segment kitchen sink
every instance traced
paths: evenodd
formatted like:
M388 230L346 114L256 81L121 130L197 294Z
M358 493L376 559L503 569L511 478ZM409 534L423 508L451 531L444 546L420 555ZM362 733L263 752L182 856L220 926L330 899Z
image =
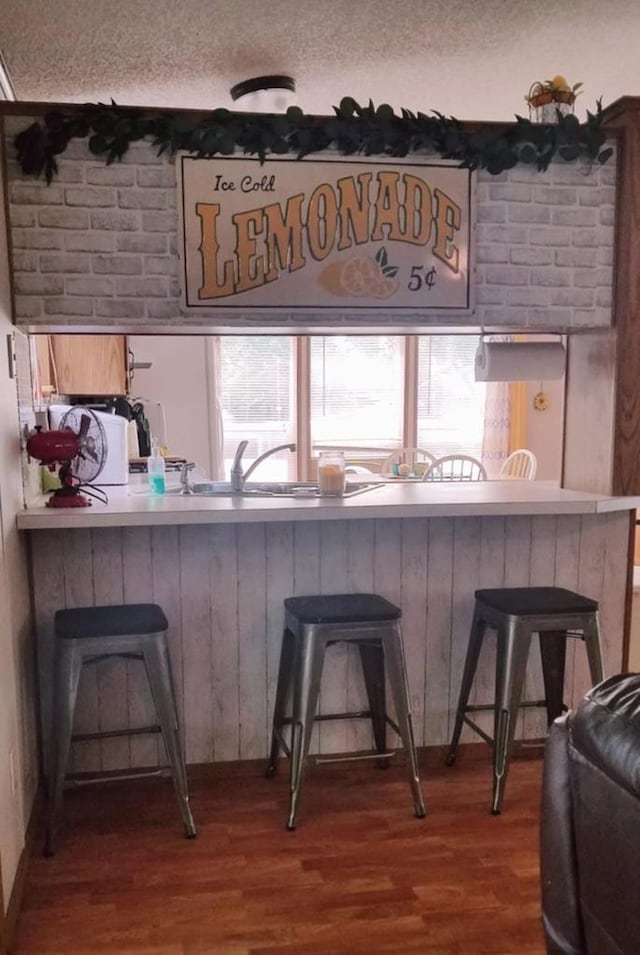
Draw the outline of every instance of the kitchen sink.
M246 484L241 494L245 496L303 497L320 497L317 483L306 482L269 482L251 483ZM382 486L377 483L359 482L348 482L343 497L351 497Z
M307 482L248 482L242 491L235 491L229 482L217 481L209 482L195 482L192 486L192 496L219 496L255 498L304 498L314 499L320 497L317 483ZM383 486L383 483L355 482L348 482L343 496L348 498ZM182 488L177 487L166 490L170 494L182 494Z

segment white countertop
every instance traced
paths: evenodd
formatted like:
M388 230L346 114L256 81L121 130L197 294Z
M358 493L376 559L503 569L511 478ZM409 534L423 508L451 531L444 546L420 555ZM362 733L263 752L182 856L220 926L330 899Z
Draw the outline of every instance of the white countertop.
M504 480L466 483L395 483L383 484L371 491L342 499L200 497L192 496L142 494L125 488L107 488L110 500L107 505L96 503L86 508L53 509L45 506L45 501L18 513L17 526L21 529L36 530L105 527L333 520L387 518L531 515L548 514L588 514L640 508L640 497L613 497L563 489L554 482Z

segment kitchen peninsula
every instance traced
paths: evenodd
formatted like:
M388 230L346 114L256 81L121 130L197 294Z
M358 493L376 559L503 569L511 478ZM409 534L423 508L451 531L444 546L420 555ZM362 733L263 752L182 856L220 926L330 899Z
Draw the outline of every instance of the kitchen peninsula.
M302 312L308 296L270 314L239 307L198 309L188 303L181 215L202 208L209 235L221 238L224 215L210 208L216 197L197 195L184 207L176 158L139 137L109 165L90 148L90 137L75 138L53 156L51 182L33 176L19 166L13 139L49 108L10 103L4 122L8 266L3 295L6 333L13 320L18 353L22 334L181 335L241 334L342 335L354 328L390 333L566 334L567 363L563 394L562 482L570 491L532 483L429 488L389 486L344 501L126 498L79 512L61 513L37 506L17 514L20 467L13 397L28 398L30 389L8 381L3 400L6 448L2 514L9 558L7 627L15 620L4 662L3 712L17 729L3 734L5 765L17 766L17 785L5 786L3 817L12 830L2 846L5 898L18 861L40 774L37 753L48 737L54 613L57 608L155 600L169 618L169 639L189 763L264 758L273 703L285 597L291 594L374 590L401 605L417 743L436 746L448 741L476 587L559 584L600 600L607 674L621 670L630 594L629 543L634 510L640 493L637 369L639 351L637 205L640 103L627 99L608 112L605 128L617 156L608 162L518 162L496 174L480 167L473 175L469 202L424 171L433 196L442 191L466 214L471 249L451 293L468 292L470 309L431 312L433 266L452 277L457 240L442 250L447 261L423 262L418 250L392 239L394 212L378 202L385 233L367 259L363 246L348 246L360 226L369 156L355 153L346 194L324 177L284 195L281 219L271 201L240 210L246 242L238 265L251 265L253 221L275 225L273 247L256 262L286 261L287 211L303 191L319 212L348 207L335 259L313 260L317 309ZM138 661L111 659L83 670L76 727L78 733L145 725L154 716ZM164 760L154 737L79 741L72 750L74 771L153 766ZM347 649L334 646L327 657L320 704L324 712L354 708L363 701L360 673ZM311 747L318 753L368 745L365 728L339 722L317 725ZM570 641L565 702L575 702L587 684L583 646ZM491 699L494 644L490 638L473 691L476 704ZM37 636L45 739L35 732L36 693L32 634ZM543 736L545 717L529 709L519 718L518 738ZM194 377L195 360L180 373L176 354L168 370L154 369L180 388ZM222 267L207 291L224 289L234 250L224 247L215 261ZM527 698L541 697L541 667L534 651L528 671ZM60 125L58 108L46 127L57 150L60 128L81 130L74 115ZM473 123L461 131L491 144L497 131ZM190 461L205 458L202 439L194 437L194 449L179 449ZM388 307L401 293L415 308L398 314ZM215 396L202 388L197 401L216 413ZM193 419L179 410L175 433L183 435ZM440 158L427 153L409 158L428 167ZM285 274L264 287L274 301ZM311 230L317 253L324 254L321 232ZM300 174L312 164L295 160L290 168ZM204 285L191 275L194 302ZM263 277L245 266L244 282ZM141 127L119 120L119 131ZM496 134L513 138L505 125Z
M447 742L461 675L475 588L559 584L600 600L606 673L621 670L630 526L637 498L617 498L562 489L548 482L491 481L460 485L388 484L346 499L260 499L135 495L113 497L109 505L66 511L34 506L18 515L18 526L30 535L44 713L48 712L55 609L86 604L157 601L166 611L188 762L193 763L265 757L281 638L283 598L293 594L374 591L402 606L409 681L418 745L435 745ZM147 689L134 661L104 661L81 687L78 708L79 732L144 723L153 712ZM75 769L88 771L157 764L158 753L155 739L137 738L79 743L74 754ZM365 690L346 647L336 646L327 660L321 703L326 712L360 706ZM312 745L316 753L368 748L368 727L336 722L317 726ZM567 659L567 703L582 695L588 682L582 644L574 640ZM517 736L540 737L544 731L544 714L529 709L523 714ZM493 656L487 653L476 688L479 697L491 698ZM533 653L527 679L528 698L542 697L540 665Z
M376 200L382 236L367 259L356 239L371 226L364 201L370 169L340 171L343 162L276 160L285 188L281 207L239 208L248 238L254 218L273 225L272 253L259 261L287 261L287 211L304 192L318 214L346 198L350 213L341 220L335 263L312 230L316 253L301 268L243 293L240 303L219 294L234 275L233 252L226 248L216 280L204 284L197 273L199 236L186 242L181 218L205 229L210 241L223 217L218 194L204 194L198 179L184 202L182 162L142 140L130 143L120 162L105 165L79 137L56 158L56 179L26 179L13 156L8 166L9 226L12 237L15 322L28 332L39 333L188 334L236 333L343 334L354 327L388 335L414 329L566 334L568 338L563 482L577 491L531 482L491 482L460 486L387 486L340 501L124 496L80 512L31 508L18 516L18 527L30 536L43 715L49 714L54 611L61 607L155 600L166 611L187 759L191 763L264 757L281 639L283 598L293 594L373 590L401 605L411 694L418 745L446 743L461 674L476 587L559 584L601 601L606 671L621 669L632 515L639 499L606 497L612 488L634 494L636 485L618 482L612 450L616 376L613 343L613 307L617 164L610 161L581 168L556 156L543 171L521 162L495 175L480 167L473 176L419 154L431 197L447 196L453 234L436 256L443 297L437 303L415 246L392 239L397 222L381 191ZM77 712L79 733L145 724L153 714L147 688L135 661L104 661L83 675ZM80 742L74 749L74 770L105 770L158 764L156 739L134 738ZM359 673L345 647L333 647L327 661L320 708L326 711L356 708L364 697ZM311 748L327 753L369 745L366 728L337 722L316 727ZM578 698L587 685L585 657L577 640L567 659L567 703ZM249 270L254 248L247 243L238 262L245 282L261 284L268 274ZM517 736L538 737L544 733L544 717L527 710ZM488 653L475 686L478 698L490 698L493 661ZM5 134L10 138L29 128L33 115L6 117ZM539 661L532 655L526 695L541 697ZM209 184L210 161L188 163ZM388 168L386 183L419 170ZM636 462L635 443L629 440L621 460ZM316 177L295 186L290 177L312 174ZM291 297L277 298L286 278ZM246 160L228 156L226 169ZM366 158L378 170L381 157ZM616 308L625 300L616 287Z

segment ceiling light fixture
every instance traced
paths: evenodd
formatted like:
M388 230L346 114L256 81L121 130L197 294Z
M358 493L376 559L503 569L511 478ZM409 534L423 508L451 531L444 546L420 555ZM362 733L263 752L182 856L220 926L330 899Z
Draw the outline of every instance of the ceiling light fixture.
M267 75L248 79L235 84L230 90L231 97L237 109L253 112L266 112L273 113L284 112L293 102L296 87L294 79L287 75Z

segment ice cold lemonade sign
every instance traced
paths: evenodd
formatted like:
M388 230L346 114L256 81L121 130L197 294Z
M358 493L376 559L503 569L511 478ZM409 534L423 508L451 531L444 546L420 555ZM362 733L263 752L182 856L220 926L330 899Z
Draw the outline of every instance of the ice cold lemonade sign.
M203 159L182 155L178 159L182 204L184 306L192 309L261 310L368 312L464 311L470 309L471 171L445 164L409 162L271 159L262 164L245 158Z

